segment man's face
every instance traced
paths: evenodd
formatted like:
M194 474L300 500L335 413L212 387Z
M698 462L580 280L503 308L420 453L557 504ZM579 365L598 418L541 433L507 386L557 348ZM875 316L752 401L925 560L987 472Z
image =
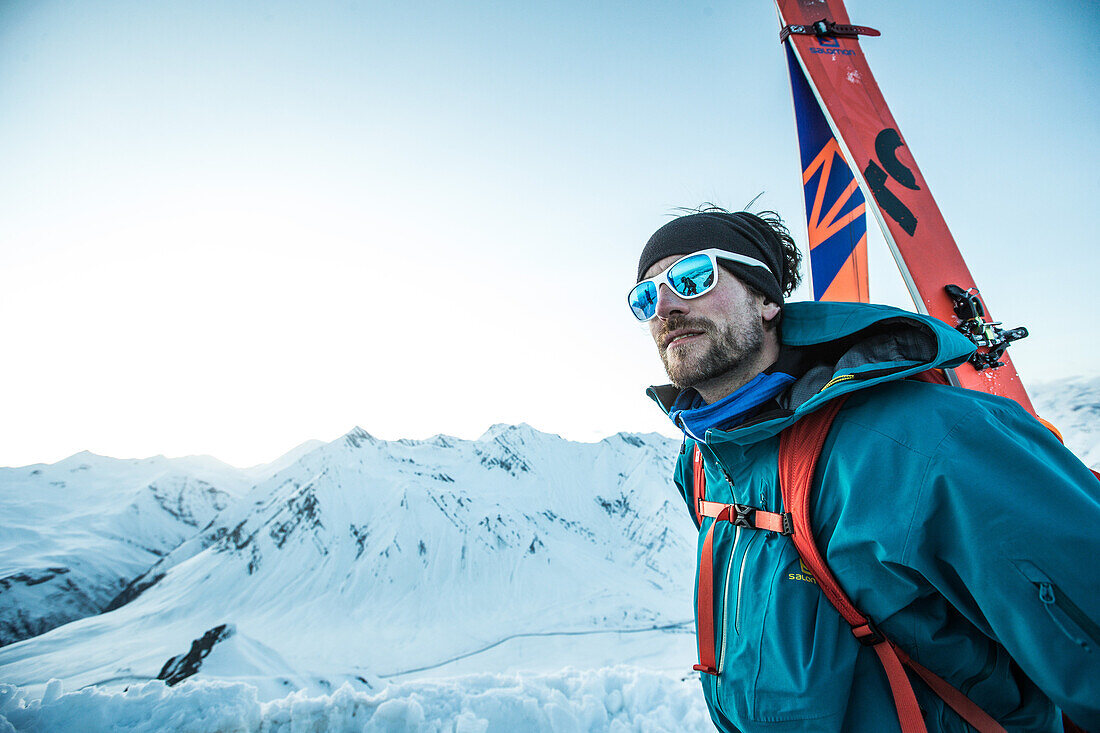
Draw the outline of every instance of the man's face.
M763 348L765 335L763 321L778 314L778 307L753 294L740 280L720 267L717 284L711 291L700 297L688 300L681 298L666 284L659 285L655 318L647 323L671 382L681 389L712 380L753 361ZM660 273L683 256L675 255L662 259L649 268L643 277L648 278Z

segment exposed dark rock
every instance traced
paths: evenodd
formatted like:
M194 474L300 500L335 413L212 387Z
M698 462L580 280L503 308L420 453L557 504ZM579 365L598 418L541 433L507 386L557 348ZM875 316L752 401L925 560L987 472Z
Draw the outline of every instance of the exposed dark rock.
M544 510L540 514L551 521L557 523L579 535L583 536L591 542L596 542L596 534L576 521L566 519L549 510Z
M258 546L254 543L250 548L250 558L247 567L247 571L249 575L253 574L259 570L262 558Z
M285 521L271 527L269 533L277 548L282 548L289 536L300 526L306 529L316 529L323 526L320 517L320 504L310 484L289 498L285 506L288 517Z
M475 450L475 454L479 456L481 465L491 468L500 468L514 475L518 475L517 472L531 472L530 466L520 455L499 438L494 442L504 455L500 456L489 455L479 450Z
M461 497L455 497L452 495L445 495L437 496L429 493L428 497L432 501L447 520L458 529L461 531L466 524L458 519L447 506L449 499L455 499L459 507L464 507L464 503Z
M603 509L607 512L610 517L616 515L624 517L632 511L628 498L624 495L621 495L613 500L608 500L600 496L595 497L597 501Z
M121 607L127 604L135 599L148 589L157 583L163 578L165 574L161 573L150 576L148 573L144 573L133 580L104 608L104 612L111 611Z
M201 638L192 641L190 650L186 654L171 657L162 668L157 678L166 682L168 686L172 686L197 673L201 668L203 661L217 643L232 636L236 631L233 625L222 624L205 632Z
M100 613L106 600L106 594L112 592L111 584L80 586L73 582L70 569L66 567L51 567L15 573L0 579L0 593L8 593L0 619L0 647L42 634L56 627L77 619ZM42 604L27 604L21 600L27 597L42 598L47 600ZM27 589L35 586L45 586L32 591Z
M0 620L0 647L40 635L75 618L96 613L96 609L85 609L76 615L71 612L57 614L39 615L26 612L22 609L17 608Z
M245 535L245 526L248 519L244 519L225 535L221 544L221 549L230 549L230 545L234 548L238 550L242 549L250 543L255 535L255 531Z
M354 448L359 448L364 443L373 442L373 437L360 427L356 427L345 436L345 440L348 445Z
M51 567L42 571L31 573L22 572L13 574L0 579L0 589L5 590L9 590L13 585L22 584L20 585L32 586L47 582L59 575L70 572L69 568L61 567Z
M351 536L356 540L356 554L355 558L359 559L365 551L365 544L369 536L369 530L367 524L360 527L353 525L349 525L349 529Z
M495 544L498 549L512 546L512 543L504 536L504 532L518 539L515 532L507 529L507 523L499 513L494 519L487 515L477 523L479 527L483 527L487 533L493 536L495 540Z
M186 489L187 483L193 483L209 497L210 506L217 511L221 511L228 505L230 498L229 494L200 479L188 478L185 482L183 490L173 487L163 487L155 483L148 485L155 500L168 514L188 525L197 527L199 523L187 503L189 497Z

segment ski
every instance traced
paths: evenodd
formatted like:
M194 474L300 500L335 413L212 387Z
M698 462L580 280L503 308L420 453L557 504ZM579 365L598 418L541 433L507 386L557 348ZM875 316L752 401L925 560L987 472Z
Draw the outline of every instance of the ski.
M1027 334L1026 329L1004 329L991 316L920 171L917 166L871 72L858 42L859 35L879 36L875 29L851 24L842 0L776 0L790 72L802 156L808 227L811 233L811 269L822 266L825 289L818 292L818 276L813 274L815 298L841 299L830 294L830 272L840 277L834 293L846 292L844 299L865 300L860 290L853 291L851 282L866 284L866 239L858 239L859 230L829 232L829 213L839 222L858 208L851 184L842 182L843 177L826 170L806 174L817 153L809 153L830 132L836 148L829 161L834 171L838 160L844 161L878 223L919 312L937 317L962 331L978 346L976 356L947 376L956 385L1014 399L1034 415L1034 408L1004 348ZM813 116L818 113L828 126L828 133L814 132ZM851 216L844 226L851 226L859 216ZM836 176L836 182L825 179L826 172Z
M812 293L815 300L869 302L866 214L865 199L848 163L841 152L839 143L820 108L792 50L787 47L786 52L790 75L800 153L809 250Z

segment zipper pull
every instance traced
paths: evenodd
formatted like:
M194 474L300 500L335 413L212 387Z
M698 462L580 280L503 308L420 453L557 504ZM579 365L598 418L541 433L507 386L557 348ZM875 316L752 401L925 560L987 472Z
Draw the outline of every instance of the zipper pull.
M1045 606L1048 613L1053 621L1069 639L1089 652L1089 643L1072 629L1072 623L1066 616L1065 611L1058 606L1053 585L1048 582L1038 582L1039 594L1039 599Z

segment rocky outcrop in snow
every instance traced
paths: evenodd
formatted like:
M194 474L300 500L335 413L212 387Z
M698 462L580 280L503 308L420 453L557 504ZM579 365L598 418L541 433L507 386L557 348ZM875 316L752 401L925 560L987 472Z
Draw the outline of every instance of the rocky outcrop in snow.
M124 590L134 577L142 575L156 561L175 549L248 488L246 475L209 457L174 459L117 460L83 452L55 464L0 469L0 516L4 516L4 531L0 536L0 623L0 647L39 634L73 620L100 613Z
M627 661L661 665L655 657L683 639L685 664L692 658L691 619L696 531L669 479L679 443L656 435L618 434L597 443L574 443L526 426L495 425L475 442L440 435L427 440L380 441L358 427L330 444L300 446L293 457L220 481L203 465L124 474L109 460L82 454L52 466L0 469L0 500L6 525L0 555L12 569L0 582L0 613L23 635L41 635L0 650L0 675L15 683L64 677L66 685L123 685L189 671L190 677L247 680L272 700L294 689L325 695L344 681L359 689L376 689L378 682L481 669L546 671L568 665L596 667ZM1093 466L1100 462L1100 379L1072 381L1033 389L1039 412L1063 429L1068 445ZM109 579L109 604L100 596L77 610L77 600L86 597L80 567ZM76 616L102 612L41 634L57 620L48 615L67 603ZM238 631L207 646L201 641L223 624ZM61 529L83 532L81 541L64 547ZM183 664L192 643L198 643L200 664ZM126 536L119 528L141 519Z
M616 662L607 646L616 634L679 633L690 612L695 530L669 480L678 443L656 435L618 435L597 443L575 443L523 426L496 426L476 442L440 436L427 440L380 441L360 429L303 455L241 496L197 531L194 499L204 488L194 480L148 481L158 487L190 487L195 493L169 502L150 497L163 514L192 530L190 536L162 556L152 558L114 598L107 613L64 625L0 655L0 665L9 680L63 667L81 684L156 677L166 661L216 625L229 624L247 632L250 658L268 659L281 679L307 679L320 691L333 679L366 680L451 664L487 650L505 649L574 634L603 635L592 653ZM148 641L139 650L126 643L137 627ZM103 655L102 649L130 649L124 655Z
M233 625L222 624L207 631L199 638L192 641L191 646L188 652L168 659L157 676L157 679L164 680L168 686L173 686L193 675L201 668L203 659L208 656L216 644L236 634L236 629Z

